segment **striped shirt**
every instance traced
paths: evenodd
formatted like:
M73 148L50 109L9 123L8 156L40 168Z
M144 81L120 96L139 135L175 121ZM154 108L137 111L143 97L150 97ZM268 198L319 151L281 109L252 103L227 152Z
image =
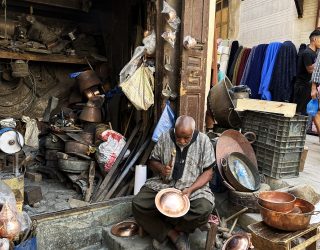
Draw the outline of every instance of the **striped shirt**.
M318 86L320 83L320 54L319 52L316 60L314 69L312 74L311 81L312 82L316 83Z
M164 188L174 187L180 190L190 187L203 172L213 166L215 159L215 155L213 146L208 136L200 132L199 133L193 143L192 140L188 150L185 159L183 159L184 163L184 167L182 175L177 181L174 180L172 174L174 170L170 174L168 183L164 183L160 175L147 180L145 186L152 189L157 192ZM150 159L160 161L164 165L168 164L171 159L171 153L173 149L176 149L176 146L169 131L161 135L151 154ZM193 192L190 197L190 200L201 198L205 198L214 204L214 197L209 187L209 182L201 188ZM177 156L176 163L178 161Z

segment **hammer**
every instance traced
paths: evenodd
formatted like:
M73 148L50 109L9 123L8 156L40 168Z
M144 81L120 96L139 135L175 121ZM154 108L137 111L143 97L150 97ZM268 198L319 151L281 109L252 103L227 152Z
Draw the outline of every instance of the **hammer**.
M171 168L171 170L174 166L176 157L176 149L172 149L171 155L171 159L169 163L168 164ZM164 181L166 183L170 182L169 181L169 176L165 176Z

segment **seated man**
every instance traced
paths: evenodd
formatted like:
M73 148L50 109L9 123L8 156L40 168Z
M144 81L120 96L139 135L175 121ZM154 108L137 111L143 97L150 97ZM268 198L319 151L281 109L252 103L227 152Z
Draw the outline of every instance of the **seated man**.
M209 183L213 174L213 166L215 159L213 147L207 135L195 130L195 122L193 118L188 116L181 116L176 120L175 128L161 135L151 154L149 166L157 176L147 180L146 184L142 187L140 191L133 200L132 204L133 214L136 220L153 239L153 248L160 249L164 247L160 244L165 242L169 238L173 243L177 249L182 250L190 249L188 235L197 228L206 224L214 206L214 197L209 187ZM155 203L155 197L158 191L170 187L174 187L182 191L190 200L190 210L185 216L178 218L168 218L161 214L157 209ZM176 158L172 170L170 165L171 153L174 148L176 151Z

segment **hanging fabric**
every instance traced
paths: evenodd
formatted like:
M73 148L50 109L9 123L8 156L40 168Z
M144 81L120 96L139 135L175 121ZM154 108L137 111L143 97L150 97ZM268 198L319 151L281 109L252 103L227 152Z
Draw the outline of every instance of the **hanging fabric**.
M293 92L295 79L297 71L297 51L295 45L290 41L285 41L282 45L278 53L275 64L276 66L274 69L270 83L269 90L271 93L273 101L286 102L290 102L292 99Z
M277 55L282 44L279 42L272 42L274 43L270 43L266 52L261 74L261 80L259 90L259 94L261 95L261 99L266 100L272 100L271 92L269 91L269 87L271 80L272 75L274 68Z
M236 53L237 53L239 46L239 42L237 41L233 41L231 46L229 60L228 62L227 69L226 73L229 79L231 78L229 78L231 71L231 67L234 61Z
M250 65L248 73L247 78L244 79L242 84L248 86L251 90L251 98L256 99L260 99L259 93L259 89L261 78L261 72L263 65L267 48L268 48L268 44L262 44L257 46L254 53L251 65Z
M250 68L252 64L254 58L254 54L256 50L257 46L255 46L252 48L247 61L245 66L243 74L240 81L240 85L245 85L245 80L247 80L249 71L250 71Z
M243 46L240 46L237 50L234 57L233 63L232 63L230 68L228 68L228 75L227 75L230 80L234 79L233 78L234 71L237 61L238 58L240 54L243 49Z
M242 48L236 60L236 61L233 72L232 78L231 80L233 85L237 84L236 83L237 76L241 60L242 60L242 57L245 51L245 48Z
M239 66L236 79L235 84L235 85L239 85L243 74L245 69L246 64L251 51L251 48L246 48L243 53Z

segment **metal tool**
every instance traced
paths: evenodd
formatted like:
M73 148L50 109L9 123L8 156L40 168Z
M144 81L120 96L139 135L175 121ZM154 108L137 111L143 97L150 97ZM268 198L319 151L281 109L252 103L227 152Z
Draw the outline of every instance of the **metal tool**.
M176 155L176 149L172 149L171 155L171 159L169 163L167 164L171 167L171 171L173 168L175 163ZM167 183L169 182L170 174L169 176L165 176L164 178L164 182Z

